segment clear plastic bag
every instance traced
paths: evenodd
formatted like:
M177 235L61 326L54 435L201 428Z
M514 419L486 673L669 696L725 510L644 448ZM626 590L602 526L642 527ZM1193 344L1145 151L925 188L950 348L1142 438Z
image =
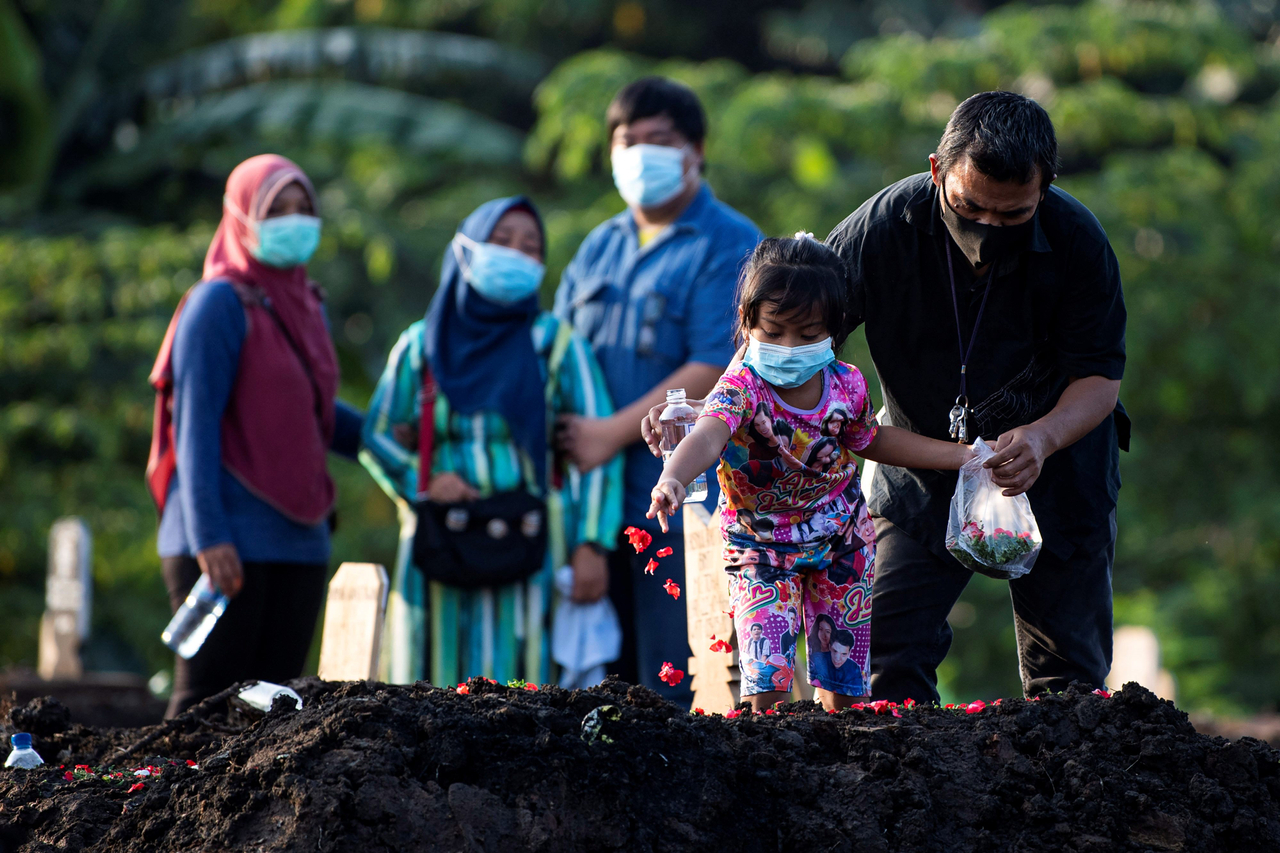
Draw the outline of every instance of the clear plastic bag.
M1005 497L1002 489L993 483L990 470L981 466L995 453L980 437L973 446L976 455L960 469L958 483L951 503L945 543L948 551L970 570L995 578L1009 580L1023 576L1031 570L1041 550L1042 538L1027 496Z

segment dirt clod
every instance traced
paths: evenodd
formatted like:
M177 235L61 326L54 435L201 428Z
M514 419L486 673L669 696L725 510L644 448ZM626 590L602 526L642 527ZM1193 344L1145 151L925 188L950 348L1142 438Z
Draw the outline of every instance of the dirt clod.
M1197 734L1183 713L1134 684L1109 699L1076 689L1036 701L1008 700L976 713L936 708L829 715L809 703L785 706L776 714L733 718L687 714L646 689L611 681L589 691L511 689L473 678L466 695L421 684L403 687L303 679L291 684L305 700L302 711L281 710L241 723L217 708L156 738L123 769L152 764L160 773L117 784L81 773L69 781L64 776L75 763L94 766L151 730L94 730L68 723L47 701L13 709L9 722L27 724L43 756L64 756L47 769L0 774L0 853L51 851L307 850L630 851L798 850L847 851L1280 851L1280 752L1255 739L1232 741Z

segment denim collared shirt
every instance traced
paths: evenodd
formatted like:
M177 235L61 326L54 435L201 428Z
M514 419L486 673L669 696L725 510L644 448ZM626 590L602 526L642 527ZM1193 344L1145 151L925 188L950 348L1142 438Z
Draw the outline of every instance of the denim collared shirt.
M555 299L555 314L570 321L593 347L616 407L621 409L641 397L689 361L726 367L734 355L735 294L740 271L763 235L750 220L718 200L705 183L691 204L675 222L642 249L633 213L627 209L590 232L563 274ZM625 490L623 519L625 524L655 528L657 523L644 518L662 465L639 440L625 449ZM682 516L671 519L678 530Z

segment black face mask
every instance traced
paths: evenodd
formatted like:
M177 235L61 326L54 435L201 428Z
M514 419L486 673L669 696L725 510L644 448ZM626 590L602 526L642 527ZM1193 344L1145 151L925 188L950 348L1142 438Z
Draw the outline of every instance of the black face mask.
M973 221L961 216L950 204L944 190L939 190L942 200L941 217L952 238L971 265L977 268L993 262L999 257L1020 252L1029 245L1034 232L1038 209L1026 222L1008 226L994 226Z

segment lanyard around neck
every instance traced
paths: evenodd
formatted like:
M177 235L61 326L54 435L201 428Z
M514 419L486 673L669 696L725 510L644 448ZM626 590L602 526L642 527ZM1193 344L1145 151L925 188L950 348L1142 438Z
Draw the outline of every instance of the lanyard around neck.
M957 339L960 358L960 398L957 402L967 408L967 365L972 354L995 274L996 262L991 263L978 313L969 339L968 346L964 344L953 265L952 253L949 239L944 232L944 251L946 256L949 281L957 332Z

